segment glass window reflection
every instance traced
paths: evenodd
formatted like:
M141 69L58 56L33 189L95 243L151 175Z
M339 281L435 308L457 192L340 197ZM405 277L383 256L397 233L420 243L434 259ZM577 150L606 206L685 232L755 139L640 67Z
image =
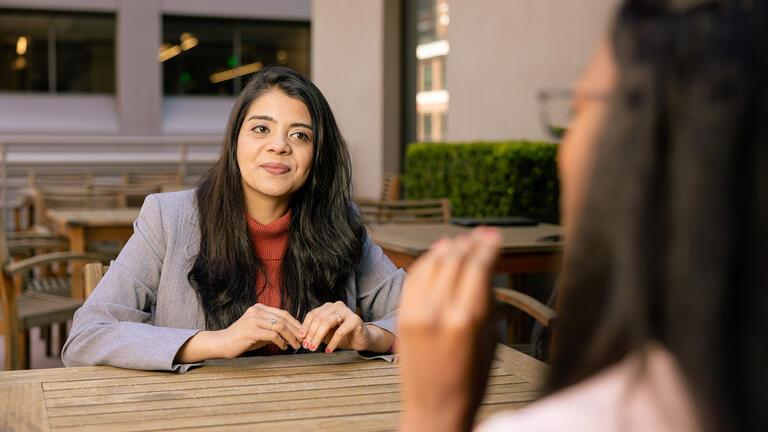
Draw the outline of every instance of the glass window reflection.
M59 93L115 93L115 18L114 14L0 9L0 91L44 92Z
M163 65L163 86L165 95L234 95L238 93L250 75L266 65L281 64L305 75L309 75L309 24L305 22L254 21L172 16L164 16L163 21L163 42L158 51L158 59Z

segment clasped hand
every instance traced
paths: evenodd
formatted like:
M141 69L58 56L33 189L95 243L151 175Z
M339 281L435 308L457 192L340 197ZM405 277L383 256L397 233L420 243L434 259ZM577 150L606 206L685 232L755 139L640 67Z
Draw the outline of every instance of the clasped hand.
M365 350L369 348L370 338L370 330L363 323L361 318L347 307L342 301L327 303L309 312L302 324L285 310L257 304L247 309L241 317L226 329L220 331L218 339L222 348L221 357L234 358L246 351L258 349L272 342L285 351L290 346L297 349L301 346L314 352L321 343L327 344L326 352L331 352L338 348L357 350Z

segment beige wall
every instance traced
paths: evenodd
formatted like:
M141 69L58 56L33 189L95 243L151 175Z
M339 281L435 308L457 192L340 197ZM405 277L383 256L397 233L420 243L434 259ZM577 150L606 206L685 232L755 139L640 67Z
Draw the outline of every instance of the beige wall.
M355 193L359 196L378 197L383 171L388 170L396 171L399 163L399 65L400 19L399 2L388 0L314 0L312 7L312 34L311 63L312 79L327 98L349 147L353 163L353 177Z
M576 1L548 0L450 0L449 52L447 59L447 87L450 96L446 134L449 141L477 140L540 139L545 137L538 117L537 90L544 88L570 88L588 58L595 43L606 31L619 0L580 0Z

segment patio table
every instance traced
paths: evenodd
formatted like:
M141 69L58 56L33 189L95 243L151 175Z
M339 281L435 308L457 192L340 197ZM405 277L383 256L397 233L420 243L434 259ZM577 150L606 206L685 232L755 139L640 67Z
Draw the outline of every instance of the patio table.
M539 224L534 226L512 226L496 227L501 231L502 240L500 256L494 269L497 273L516 274L560 271L562 241L546 239L562 235L562 228L556 225ZM431 223L409 224L391 223L387 224L371 224L367 227L369 235L374 243L380 246L394 264L407 270L410 265L418 256L427 251L432 244L442 237L454 237L460 234L469 232L470 228L447 223Z
M402 406L396 365L379 360L362 360L353 351L340 351L330 354L322 353L209 361L185 374L128 370L104 366L0 372L0 430L78 431L105 430L112 432L151 430L260 430L322 431L335 430L396 430ZM545 364L502 345L498 345L485 398L479 412L479 420L499 411L518 408L532 401L539 395L547 368Z
M68 237L71 251L78 252L84 252L87 244L96 241L118 241L124 244L133 233L133 223L138 217L140 208L118 208L116 209L52 209L47 211L47 218L54 223L57 232ZM74 261L73 266L71 288L71 297L84 299L83 273L84 261Z

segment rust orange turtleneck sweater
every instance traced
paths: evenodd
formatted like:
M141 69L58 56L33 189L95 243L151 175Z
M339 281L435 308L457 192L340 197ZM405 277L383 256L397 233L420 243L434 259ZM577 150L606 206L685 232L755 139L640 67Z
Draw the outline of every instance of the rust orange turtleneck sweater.
M254 250L264 267L268 282L265 287L265 278L261 271L257 273L255 289L258 297L258 302L267 306L277 308L281 307L282 278L281 269L282 260L287 246L291 212L289 210L284 216L266 225L263 225L246 215L247 223ZM263 355L275 355L283 352L278 346L272 343L257 351Z

